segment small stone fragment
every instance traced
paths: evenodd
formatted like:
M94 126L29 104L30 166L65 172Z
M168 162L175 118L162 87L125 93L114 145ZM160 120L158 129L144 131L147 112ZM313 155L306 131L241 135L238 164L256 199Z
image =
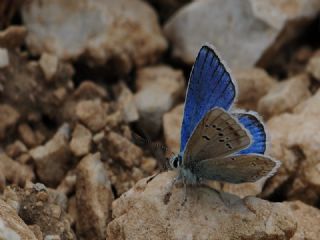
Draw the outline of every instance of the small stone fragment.
M0 49L0 69L3 68L8 67L10 63L9 56L7 49L1 48Z
M309 89L310 82L307 75L303 74L304 75L299 75L291 78L287 80L281 82L274 86L268 93L268 94L261 98L258 104L258 110L264 117L269 118L272 116L277 115L284 112L290 112L301 102L307 99L311 96Z
M29 147L34 147L39 144L37 140L37 138L35 134L29 125L25 123L23 123L18 126L18 131L23 142Z
M157 165L157 161L153 158L148 157L147 159L146 157L144 158L143 159L141 163L141 169L145 172L151 175L154 171L155 170Z
M161 88L165 89L172 94L173 98L178 99L184 95L185 87L185 81L183 73L181 70L176 70L169 66L165 65L159 65L157 66L147 67L139 69L137 73L135 85L138 92L148 87L155 85Z
M238 70L234 71L234 77L236 81L238 86L238 90L237 105L241 108L253 110L257 110L258 101L262 97L276 84L276 80L269 76L267 72L260 68L252 68L244 70Z
M5 104L0 104L0 139L3 139L6 135L7 131L11 128L15 126L20 116L20 114L13 108L9 105Z
M34 174L32 170L29 166L23 165L13 160L3 153L0 153L0 175L4 177L3 180L7 181L11 183L16 184L20 186L24 186L27 181L29 181L33 180L34 176ZM0 190L1 192L4 188L3 183L0 182Z
M36 236L34 234L21 218L18 215L15 210L9 205L2 200L0 198L0 239L5 240L37 240Z
M0 47L11 49L18 47L23 43L27 34L27 31L25 27L23 26L9 26L8 28L3 31L0 31Z
M166 146L172 151L176 153L180 152L180 132L183 115L183 113L184 105L182 104L180 105L179 105L169 112L165 113L163 117L163 127Z
M93 131L96 132L100 130L105 126L106 122L107 115L106 110L107 112L106 106L101 101L97 99L98 100L85 100L79 101L76 107L76 115L80 121Z
M14 158L18 157L20 155L27 152L28 149L27 148L21 141L17 140L15 142L11 144L6 147L6 152L9 157Z
M43 236L52 235L57 235L62 239L66 239L75 240L76 238L71 227L69 219L67 215L64 210L65 208L64 203L62 203L60 195L62 194L56 191L41 187L37 190L35 187L23 189L15 187L16 188L9 188L10 195L6 193L4 197L5 201L12 204L12 201L17 201L19 207L17 210L19 215L24 221L33 225L38 225L40 228ZM65 202L67 197L63 196Z
M91 144L92 134L89 130L82 125L81 124L77 124L72 134L72 139L70 143L70 149L74 155L78 157L83 156L89 153L91 148Z
M79 238L103 240L106 239L106 227L111 218L111 204L113 200L113 195L108 177L100 158L100 153L90 154L82 159L77 168L76 198L77 212L76 227Z
M125 166L130 168L137 164L141 161L143 153L142 150L130 141L119 134L114 132L110 132L106 135L105 140L104 147L107 153L110 157L116 161L118 161Z
M136 83L138 91L135 96L135 102L139 112L140 117L139 121L144 130L152 137L155 137L160 131L162 125L163 115L165 113L173 107L176 102L183 96L185 89L185 80L182 71L173 69L167 66L157 66L155 67L147 67L138 71Z
M319 81L320 81L320 52L317 52L309 61L307 67L307 72L311 74L313 77Z
M103 87L98 85L95 83L91 81L82 81L80 85L75 91L74 93L74 97L78 99L91 99L102 98L106 98L108 95L106 91Z
M145 131L153 137L157 136L159 134L162 124L162 118L164 113L171 109L174 104L174 100L167 90L154 86L153 87L149 87L143 90L138 92L135 96L135 103L138 109L140 117L140 121L141 125Z
M76 181L76 174L74 170L72 170L68 172L68 173L57 188L57 192L58 191L67 195L69 195L73 192L74 192Z
M47 81L51 81L55 74L58 68L58 58L54 55L43 53L39 61L39 64L45 76L45 78Z
M45 145L34 148L35 149L30 150L30 154L35 161L36 169L38 176L42 182L49 186L55 186L60 183L69 168L68 164L69 165L72 161L71 154L68 141L70 133L69 125L65 124L66 125L62 125L52 139L48 141Z
M129 123L132 122L137 121L139 118L139 116L137 108L134 102L134 98L133 94L129 88L123 83L121 83L119 87L120 89L118 95L119 95L118 102L119 108L121 111L125 122Z

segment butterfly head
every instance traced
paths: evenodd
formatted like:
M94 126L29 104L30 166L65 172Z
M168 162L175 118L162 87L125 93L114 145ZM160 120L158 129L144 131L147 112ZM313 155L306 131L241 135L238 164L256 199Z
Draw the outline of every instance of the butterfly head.
M176 169L180 167L182 163L182 156L179 154L175 156L170 159L169 164L170 162L170 166L172 169Z

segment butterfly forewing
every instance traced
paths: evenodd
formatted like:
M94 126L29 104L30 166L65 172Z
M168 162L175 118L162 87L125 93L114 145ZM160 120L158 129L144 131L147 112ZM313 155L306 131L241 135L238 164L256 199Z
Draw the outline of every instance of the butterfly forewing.
M262 178L272 176L280 165L280 162L263 155L253 154L248 155L242 155L232 156L224 158L214 159L208 159L197 163L197 164L192 171L200 178L231 183L235 183L254 182Z
M188 86L181 132L181 142L180 151L183 152L187 142L198 123L209 110L215 107L219 107L228 110L232 104L236 95L235 85L229 73L211 46L204 45L200 50L192 70Z
M188 142L184 153L183 164L186 166L194 165L196 162L210 158L220 158L234 153L249 146L250 144L250 137L246 131L232 115L220 108L214 108L208 112L200 122L194 131Z

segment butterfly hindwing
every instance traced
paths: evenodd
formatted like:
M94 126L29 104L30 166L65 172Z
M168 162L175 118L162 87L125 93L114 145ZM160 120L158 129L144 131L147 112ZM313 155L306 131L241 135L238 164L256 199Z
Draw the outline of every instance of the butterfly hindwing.
M271 158L267 156L256 154L251 154L249 155L244 155L230 156L225 158L213 159L208 159L197 163L193 170L197 177L204 179L226 182L231 183L235 183L254 182L262 178L272 176L280 165L280 162Z
M188 167L192 165L196 162L210 158L215 158L230 155L249 146L251 141L249 135L239 122L230 114L221 108L214 108L209 111L198 124L188 142L184 153L183 164Z
M182 123L180 152L183 152L186 144L196 126L208 111L215 107L219 107L228 110L233 102L236 94L235 85L229 73L224 66L215 52L212 47L206 45L201 48L197 57L190 76L185 104L183 121Z
M250 146L247 148L240 151L239 154L249 154L251 153L264 154L266 150L267 138L265 130L263 123L259 120L259 117L257 113L253 112L249 112L247 113L236 113L234 114L237 118L240 123L248 130L252 138L252 142Z

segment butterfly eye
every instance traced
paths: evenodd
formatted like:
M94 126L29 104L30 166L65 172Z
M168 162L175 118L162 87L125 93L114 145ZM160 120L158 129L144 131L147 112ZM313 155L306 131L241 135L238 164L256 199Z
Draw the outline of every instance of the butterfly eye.
M175 158L173 161L173 167L176 168L178 167L178 158Z
M180 156L178 156L174 157L171 161L170 164L172 168L177 168L181 165L182 159Z

